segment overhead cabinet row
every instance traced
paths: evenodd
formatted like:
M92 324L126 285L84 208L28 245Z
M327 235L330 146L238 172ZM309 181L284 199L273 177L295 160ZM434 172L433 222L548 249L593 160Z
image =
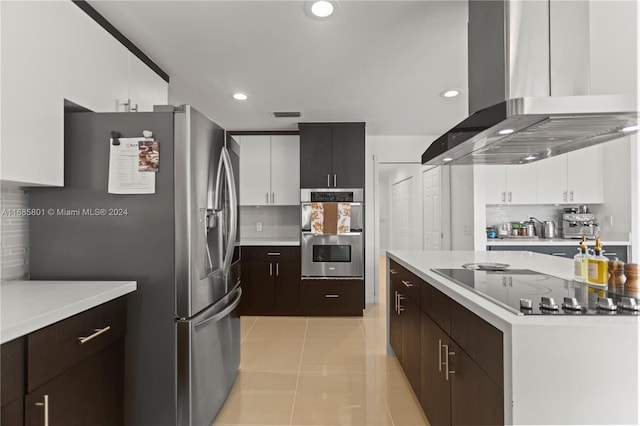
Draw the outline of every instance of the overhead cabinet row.
M98 112L133 111L151 111L154 104L166 104L168 100L168 83L71 1L50 2L1 2L2 50L2 153L0 178L4 181L26 186L63 186L63 119L65 100L90 110Z

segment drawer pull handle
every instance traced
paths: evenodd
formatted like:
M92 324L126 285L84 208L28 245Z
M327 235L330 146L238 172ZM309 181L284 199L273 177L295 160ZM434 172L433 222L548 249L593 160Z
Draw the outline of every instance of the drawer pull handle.
M341 297L337 294L325 294L324 298L338 298Z
M267 255L270 256L279 256L282 254L279 252L268 252Z
M49 426L49 397L46 393L43 397L43 402L36 402L35 405L38 406L42 406L44 409L44 426Z
M101 329L95 329L94 328L95 332L89 336L85 337L78 337L80 344L83 344L110 330L110 326L108 326Z
M552 252L551 255L554 256L566 256L566 253L562 252Z
M390 274L394 275L397 274L397 270L396 272L395 270L390 268L389 270Z
M402 282L405 286L409 288L414 286L414 284L408 281L402 280Z

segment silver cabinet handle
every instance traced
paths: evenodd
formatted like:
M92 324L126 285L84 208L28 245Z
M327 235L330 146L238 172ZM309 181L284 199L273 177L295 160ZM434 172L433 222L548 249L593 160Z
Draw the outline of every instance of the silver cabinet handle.
M394 310L397 315L398 313L398 292L396 291L394 291L395 301L394 306Z
M396 272L395 270L390 268L389 271L391 275L393 275L397 274L397 270Z
M503 203L506 202L506 192L502 192L502 201Z
M327 187L330 187L330 174L327 174Z
M88 336L84 337L78 337L80 344L83 344L110 330L110 326L108 326L101 329L94 329L94 333Z
M512 200L512 193L510 190L508 193L508 200L511 204Z
M562 252L554 252L550 254L553 256L566 256L566 253Z
M338 298L341 297L337 294L325 294L324 298Z
M266 203L269 204L269 194L267 191L266 196Z
M273 276L273 263L270 262L269 265L269 275L272 276Z
M569 193L569 197L570 201L573 201L574 199L574 192L572 189Z
M445 375L446 381L449 381L449 378L450 374L455 374L455 371L449 370L449 355L455 355L455 352L451 351L450 353L449 349L449 345L442 345L446 352L444 367L445 365Z
M567 191L563 191L563 201L567 201Z
M276 263L276 276L279 276L279 263Z
M273 191L271 194L271 204L275 204L275 194Z
M438 339L439 346L438 353L438 360L439 358L438 364L438 368L441 373L442 370L442 364L443 366L442 359L442 343L441 339Z
M42 406L44 409L44 426L49 426L49 397L46 393L43 397L43 402L36 402L35 405L38 406Z
M333 176L333 186L336 187L337 187L337 176L335 173Z
M398 293L398 314L400 315L405 309L402 307L401 302L404 298L401 293Z
M270 256L279 256L282 254L279 252L268 252L267 255Z
M414 286L414 284L409 281L402 280L402 283L408 288L410 288Z

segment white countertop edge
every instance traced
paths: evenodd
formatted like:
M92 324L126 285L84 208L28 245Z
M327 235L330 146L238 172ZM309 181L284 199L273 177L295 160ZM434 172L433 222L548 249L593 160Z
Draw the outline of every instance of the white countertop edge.
M586 326L631 324L638 325L640 317L634 316L609 317L603 316L572 316L518 315L499 305L430 270L431 266L426 270L420 269L402 257L403 252L386 251L388 256L445 294L494 326L507 334L511 333L513 327L536 325L575 325ZM501 258L500 254L504 254L514 257L519 255L534 262L540 261L540 267L536 268L531 265L513 265L518 268L522 267L566 279L573 279L569 274L562 274L557 270L545 270L545 264L552 264L548 261L568 261L568 266L572 266L572 260L553 257L543 254L528 252L477 252L469 251L460 253L467 253L471 256L486 253L493 253L499 256L482 256L483 258L473 258L467 261L472 262L479 262L483 261L513 263L508 259ZM432 266L446 268L452 265Z
M3 344L92 308L137 290L137 281L58 281L34 280L32 281L6 281L2 283L4 288L5 283L28 286L35 284L42 284L54 287L64 286L70 287L81 285L89 286L94 283L101 284L101 289L93 294L85 295L75 299L69 298L57 304L52 297L51 307L46 307L36 314L21 318L17 315L12 315L11 319L5 318L6 310L19 309L20 303L29 303L29 301L21 300L7 300L2 296L2 320L0 326L0 343ZM11 308L6 307L4 303L9 303ZM6 295L11 299L11 295Z
M486 246L573 246L578 247L581 240L577 239L535 239L531 240L523 239L487 239ZM601 240L601 243L604 247L606 252L607 246L630 246L630 240ZM595 246L595 240L587 240L587 246Z
M239 245L241 246L300 246L300 240L241 240Z

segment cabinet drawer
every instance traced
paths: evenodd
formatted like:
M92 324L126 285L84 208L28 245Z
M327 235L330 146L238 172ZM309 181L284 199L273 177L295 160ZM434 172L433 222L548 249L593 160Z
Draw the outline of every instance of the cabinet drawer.
M126 302L124 298L119 298L59 322L30 334L27 338L27 385L28 393L70 367L89 357L117 340L122 339L125 333L126 315ZM80 340L81 337L86 338L83 344Z
M451 308L452 302L450 298L429 284L424 284L421 289L421 304L422 310L432 318L447 334L451 334Z
M364 300L364 280L302 280L300 291L300 303L303 314L312 315L330 315L363 316Z
M1 395L0 397L3 407L14 400L20 398L24 395L25 387L24 365L25 361L25 339L21 337L6 343L1 346L0 355L0 364L1 370L0 374L1 380Z
M396 283L399 287L403 288L406 294L413 299L416 303L420 304L421 295L420 294L420 289L424 282L424 281L393 260L390 260L390 271L391 280Z
M251 261L267 261L271 260L275 261L279 260L283 261L286 260L299 261L300 257L300 246L243 246L241 249L241 259Z
M503 333L481 318L462 306L455 302L451 302L451 337L502 389L503 387Z

